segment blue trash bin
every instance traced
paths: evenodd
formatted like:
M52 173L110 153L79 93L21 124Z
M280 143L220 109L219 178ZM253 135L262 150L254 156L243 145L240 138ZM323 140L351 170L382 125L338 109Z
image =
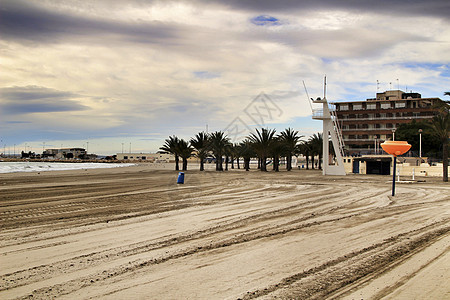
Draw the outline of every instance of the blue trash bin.
M177 184L184 184L184 172L179 172L177 182Z

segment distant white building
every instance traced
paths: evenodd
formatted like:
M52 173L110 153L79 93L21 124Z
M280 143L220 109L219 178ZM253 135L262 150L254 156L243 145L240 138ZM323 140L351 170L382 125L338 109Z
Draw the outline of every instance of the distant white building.
M53 157L56 159L65 159L63 158L70 159L85 158L87 154L86 150L83 148L61 148L59 149L46 149L43 153L43 157Z
M139 161L160 162L170 162L174 161L175 157L171 154L161 153L117 153L117 160L126 160Z

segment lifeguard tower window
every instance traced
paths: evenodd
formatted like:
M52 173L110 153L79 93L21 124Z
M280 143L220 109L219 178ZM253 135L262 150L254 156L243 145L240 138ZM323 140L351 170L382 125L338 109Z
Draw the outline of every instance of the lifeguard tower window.
M366 174L373 174L386 175L390 175L390 162L388 161L367 161L366 164L367 169L366 170Z

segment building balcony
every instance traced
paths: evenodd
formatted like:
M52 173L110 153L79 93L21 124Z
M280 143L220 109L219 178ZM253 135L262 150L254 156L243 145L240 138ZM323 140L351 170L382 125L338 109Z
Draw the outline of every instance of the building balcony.
M364 138L356 139L357 138L349 139L344 139L346 138L343 139L346 144L347 144L347 142L351 144L353 142L361 142L374 143L375 141L376 140L380 142L381 141L382 143L382 140L380 139L369 138L363 139Z
M423 119L431 119L434 117L432 116L412 116L392 117L371 117L355 118L349 118L339 117L338 115L338 120L341 121L373 121L392 120L404 120Z
M364 131L362 132L371 131L387 131L392 132L390 131L394 128L361 128L345 129L341 128L342 132L346 132L357 131Z

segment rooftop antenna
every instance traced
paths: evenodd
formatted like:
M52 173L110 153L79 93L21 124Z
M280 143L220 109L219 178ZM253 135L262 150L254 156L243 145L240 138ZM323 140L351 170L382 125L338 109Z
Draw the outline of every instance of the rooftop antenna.
M310 99L308 92L304 81L302 79L303 84L307 97L307 99L311 109L311 112L313 112L313 108L310 100L314 101L311 97Z
M377 82L377 94L379 91L379 80L375 81Z
M324 98L326 98L326 75L325 73L324 80Z

